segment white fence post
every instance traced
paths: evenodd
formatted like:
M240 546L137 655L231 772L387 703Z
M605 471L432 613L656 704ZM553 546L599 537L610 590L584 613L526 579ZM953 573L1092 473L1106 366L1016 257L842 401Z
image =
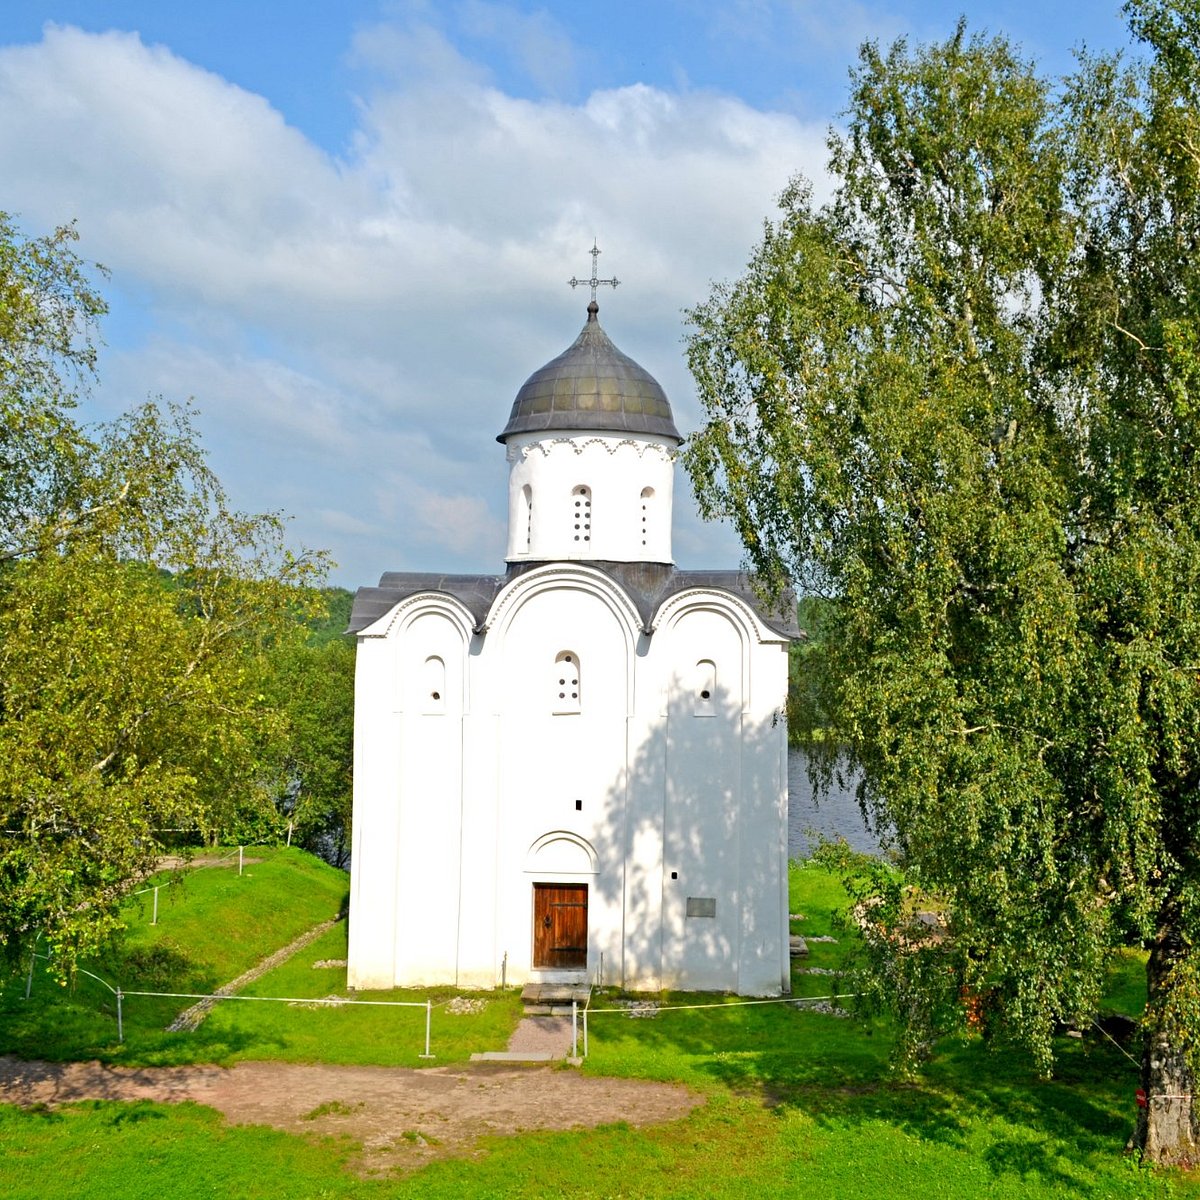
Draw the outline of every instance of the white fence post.
M243 872L243 847L239 846L238 850L239 862L239 876L241 876Z
M122 1006L123 994L119 987L116 991L117 1018L119 1043L123 1043L123 1013Z
M571 1058L578 1058L578 1001L573 999L572 1002L572 1047Z
M31 951L30 963L25 992L25 1000L29 999L31 994L33 974L36 956L36 936L33 948Z
M426 1005L425 1047L425 1052L418 1056L422 1058L430 1058L434 1057L431 1053L430 1046L431 1010L431 1000L427 998Z
M155 885L153 893L153 908L152 927L157 925L159 891L159 887Z

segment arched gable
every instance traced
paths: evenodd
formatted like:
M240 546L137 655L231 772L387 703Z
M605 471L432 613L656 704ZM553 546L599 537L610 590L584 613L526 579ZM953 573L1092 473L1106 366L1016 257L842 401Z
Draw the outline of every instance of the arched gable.
M632 655L636 647L640 623L637 610L623 588L604 573L582 565L556 563L520 575L500 591L492 605L483 624L484 632L503 637L519 609L533 596L556 590L577 590L598 598L614 615L626 639L628 652Z
M454 597L442 592L418 592L404 598L375 621L358 632L357 636L360 640L401 636L417 617L431 613L440 613L461 630L464 641L469 644L474 628L474 619L469 609Z
M690 588L673 594L656 611L650 623L650 632L671 627L691 611L706 610L722 613L739 628L747 642L786 644L790 639L768 627L748 603L731 592L716 588Z
M721 690L741 711L750 703L753 650L756 645L784 640L766 628L746 602L729 593L715 589L691 589L672 596L655 614L653 643L660 654L669 650L669 662L660 659L660 665L670 671L670 679L663 682L672 689L698 690L685 706L695 715L714 715L715 698L711 693L719 677ZM700 630L712 617L718 619L721 627L731 632L736 640L737 653L719 652Z

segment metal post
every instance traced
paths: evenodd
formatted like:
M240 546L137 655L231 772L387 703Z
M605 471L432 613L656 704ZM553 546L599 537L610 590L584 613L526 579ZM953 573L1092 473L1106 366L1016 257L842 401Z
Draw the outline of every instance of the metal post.
M239 876L241 876L243 872L243 847L239 846L238 850L239 856Z
M158 904L159 892L159 887L155 886L153 894L153 910L152 925L157 925Z
M431 1006L431 1000L427 998L426 1005L425 1049L425 1053L418 1057L429 1059L433 1057L430 1050Z
M119 1042L123 1043L123 1017L122 1004L123 994L119 987L116 992L118 1034Z
M588 1009L585 1007L583 1014L583 1058L588 1057Z
M290 849L293 831L293 822L289 820L286 844Z
M571 1058L578 1058L578 1001L573 999L572 1002L572 1047Z
M597 987L603 988L604 984L604 953L601 949L599 956L599 961Z
M507 963L508 955L506 950L503 956L502 963L502 974L501 989L505 991L507 984L506 980L507 974Z
M32 982L36 956L36 940L35 938L34 948L31 950L30 963L25 992L25 999L28 1000L31 994Z

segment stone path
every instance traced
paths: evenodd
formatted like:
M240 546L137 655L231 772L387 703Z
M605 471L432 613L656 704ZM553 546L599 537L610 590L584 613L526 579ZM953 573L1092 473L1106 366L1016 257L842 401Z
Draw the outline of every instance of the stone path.
M263 959L253 967L228 983L216 989L214 996L231 996L284 962L306 946L316 940L336 924L340 918L335 918L321 923ZM212 998L205 998L181 1012L167 1028L167 1032L193 1031L199 1026L218 1001Z
M557 1016L527 1016L521 1020L509 1040L507 1049L510 1054L545 1054L554 1059L565 1059L570 1055L572 1047L571 1017ZM582 1039L582 1027L579 1033L580 1043Z

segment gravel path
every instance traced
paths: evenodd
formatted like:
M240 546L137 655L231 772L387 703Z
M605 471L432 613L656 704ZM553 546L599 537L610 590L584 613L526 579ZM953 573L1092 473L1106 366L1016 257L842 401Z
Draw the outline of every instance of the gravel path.
M570 1054L572 1047L571 1018L558 1016L527 1016L522 1019L511 1036L507 1045L508 1052L527 1054L551 1053L554 1057L566 1059ZM582 1041L582 1028L578 1036Z

